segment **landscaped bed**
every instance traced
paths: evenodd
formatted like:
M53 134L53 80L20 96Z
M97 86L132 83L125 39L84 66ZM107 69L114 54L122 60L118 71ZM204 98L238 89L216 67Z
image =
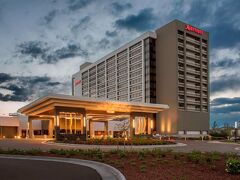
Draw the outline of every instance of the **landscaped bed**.
M157 149L149 150L127 151L121 150L101 151L100 149L84 150L59 150L53 149L43 153L41 150L19 150L15 149L13 150L0 150L0 154L10 154L33 155L75 158L85 159L103 162L113 166L122 172L128 180L132 180L139 179L137 180L174 179L225 179L240 179L240 158L235 154L222 154L217 152L203 153L196 151L189 153L181 153L173 152L170 150L165 150Z
M87 139L86 141L76 140L66 139L60 142L76 144L80 144L97 145L162 145L177 144L173 141L165 140L154 139L152 138L136 138L124 140L123 138L109 138L105 139Z

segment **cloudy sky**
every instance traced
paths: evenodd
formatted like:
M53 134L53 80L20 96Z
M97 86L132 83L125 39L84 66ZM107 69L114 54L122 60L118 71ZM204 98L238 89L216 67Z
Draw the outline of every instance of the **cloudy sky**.
M35 99L48 93L58 93L71 94L71 75L78 71L80 64L86 61L94 61L141 34L146 31L151 31L175 19L179 19L209 32L210 34L210 62L211 70L210 74L211 88L211 123L215 120L222 123L231 123L236 120L240 120L240 9L240 1L236 0L203 0L199 1L195 0L184 0L180 1L174 0L130 0L132 1L89 0L0 0L0 114L7 114L10 112L14 112L20 107Z

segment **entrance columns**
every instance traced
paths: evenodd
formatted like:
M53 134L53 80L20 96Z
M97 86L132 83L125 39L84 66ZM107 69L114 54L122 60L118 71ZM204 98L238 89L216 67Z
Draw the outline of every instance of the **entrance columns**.
M59 140L60 130L59 115L59 113L55 107L54 113L55 117L54 115L54 123L55 135L55 139L58 140Z
M93 134L92 135L93 127L93 123L91 119L89 119L89 137L92 138Z
M34 134L33 135L33 130L32 119L33 121L32 117L29 116L28 119L28 134L29 138L33 138Z
M152 134L153 122L153 114L147 114L147 134L151 134L150 135Z
M49 133L48 134L49 138L53 138L53 122L54 120L53 119L49 119L48 130Z
M85 111L83 114L83 123L82 123L83 125L83 129L82 134L85 134L86 136L86 125L87 119Z
M105 136L108 136L108 121L105 121L104 124L104 128L105 134L104 132Z
M130 137L133 137L135 134L135 115L131 113L130 116Z

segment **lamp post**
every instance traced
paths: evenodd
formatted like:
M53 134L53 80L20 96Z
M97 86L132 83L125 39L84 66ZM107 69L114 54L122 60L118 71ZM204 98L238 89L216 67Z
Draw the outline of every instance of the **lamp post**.
M238 122L235 122L235 128L234 135L235 139L234 137L236 143L237 134Z

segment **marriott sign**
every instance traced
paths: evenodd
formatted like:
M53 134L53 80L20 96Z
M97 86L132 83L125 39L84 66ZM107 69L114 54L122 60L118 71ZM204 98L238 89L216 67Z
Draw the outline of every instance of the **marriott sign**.
M203 34L203 30L198 29L189 25L187 25L185 26L185 30L186 30L197 33L198 34L202 35Z

